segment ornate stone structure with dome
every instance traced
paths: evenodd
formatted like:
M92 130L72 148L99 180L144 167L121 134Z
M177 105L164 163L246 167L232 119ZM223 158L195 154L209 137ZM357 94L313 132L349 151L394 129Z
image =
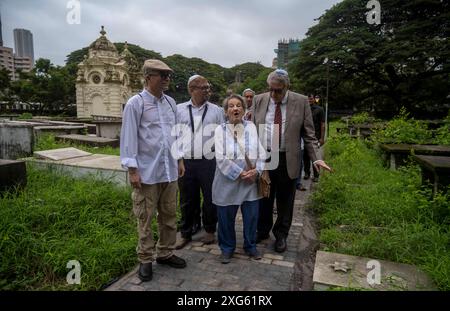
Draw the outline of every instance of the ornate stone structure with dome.
M112 117L121 117L124 106L130 96L142 90L143 81L137 59L129 50L126 41L123 51L119 54L114 44L109 41L105 35L106 33L102 25L100 33L102 35L90 45L88 55L85 55L84 60L78 64L78 69L76 83L76 92L77 114L77 118L92 118L93 116Z

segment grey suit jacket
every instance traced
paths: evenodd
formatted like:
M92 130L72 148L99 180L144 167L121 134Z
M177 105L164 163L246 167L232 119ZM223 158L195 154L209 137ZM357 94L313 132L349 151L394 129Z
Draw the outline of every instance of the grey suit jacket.
M315 131L310 106L306 96L294 92L288 91L288 95L286 115L285 134L286 153L287 167L289 178L294 179L299 177L300 173L300 137L303 136L305 151L309 153L311 160L315 161L319 159L318 142L315 136ZM270 100L270 93L268 92L254 96L253 104L251 108L252 114L252 120L255 124L259 135L260 124L264 124Z

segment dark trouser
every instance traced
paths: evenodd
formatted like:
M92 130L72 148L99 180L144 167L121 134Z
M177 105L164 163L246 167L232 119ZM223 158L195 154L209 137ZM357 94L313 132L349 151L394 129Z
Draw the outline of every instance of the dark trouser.
M235 222L237 211L239 207L238 205L231 205L229 206L217 206L218 212L218 240L222 253L226 254L230 254L234 253L236 246ZM243 202L241 209L243 224L244 243L243 247L246 252L252 254L256 254L256 229L258 216L259 200L247 201Z
M184 162L186 171L184 176L179 179L180 200L181 218L181 235L185 238L191 238L192 233L192 229L196 215L200 206L200 189L203 195L202 214L205 231L209 233L216 233L217 217L217 211L216 207L212 202L212 185L214 177L216 165L215 159L209 160L206 159L194 160L185 159Z
M263 238L269 235L271 229L276 239L287 238L290 227L292 222L294 201L296 190L296 179L289 178L287 170L286 157L286 153L280 151L279 160L279 164L277 169L269 171L271 181L270 198L262 198L259 213L258 226L257 228L259 237ZM277 218L274 226L273 224L273 206L275 198L277 202Z
M296 180L296 186L298 189L301 185L302 170L303 166L303 156L304 150L301 149L300 152L300 174L298 178Z
M319 177L319 173L314 167L314 165L312 165L312 162L306 149L305 149L303 153L303 167L305 174L310 176L311 174L311 164L313 167L314 177Z

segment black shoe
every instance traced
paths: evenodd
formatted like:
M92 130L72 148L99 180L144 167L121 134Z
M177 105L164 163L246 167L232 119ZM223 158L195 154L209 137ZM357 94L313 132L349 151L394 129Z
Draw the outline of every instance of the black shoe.
M306 180L310 178L310 174L305 174L303 178Z
M139 268L138 275L139 279L144 282L150 281L152 278L152 264L151 262L149 263L141 263Z
M256 242L257 244L261 242L263 240L269 239L271 237L268 235L264 235L266 236L257 236Z
M317 183L319 181L319 177L314 177L312 181L315 183Z
M173 255L171 256L163 259L161 258L157 258L156 261L158 264L169 265L170 267L177 268L185 268L186 266L186 261L183 259L175 255Z
M190 234L194 235L200 231L202 227L200 223L197 223L193 225L192 230L191 232L193 232Z
M222 253L221 258L221 263L223 264L227 264L231 262L231 259L233 255L233 253Z
M175 250L176 249L178 250L183 248L192 241L192 238L186 238L182 237L179 241L178 240L175 246Z
M284 238L280 238L276 240L275 245L275 251L279 253L281 253L285 251L287 246L286 243L286 239Z

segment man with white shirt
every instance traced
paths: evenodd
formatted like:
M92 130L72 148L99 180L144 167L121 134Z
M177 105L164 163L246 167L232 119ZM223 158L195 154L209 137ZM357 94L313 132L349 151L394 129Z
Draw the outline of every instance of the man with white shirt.
M171 153L171 148L177 138L171 135L172 127L176 125L177 113L177 106L174 99L162 93L168 88L172 71L164 62L155 59L151 59L144 62L143 71L145 82L145 87L143 91L129 99L124 109L120 141L120 157L122 166L128 170L129 179L133 189L132 195L133 211L138 220L138 233L139 237L137 249L138 258L140 262L138 277L143 281L148 281L152 279L152 262L154 258L153 250L155 245L151 225L155 209L158 213L157 217L159 237L156 247L156 262L176 268L183 268L187 266L185 260L173 254L176 242L176 227L177 181L184 173L183 160Z
M215 242L215 235L217 223L217 208L212 202L212 187L216 166L213 149L214 133L216 127L224 122L224 114L223 109L209 102L210 90L210 86L207 79L199 75L193 75L188 82L188 89L192 99L182 104L178 105L178 123L184 125L185 130L189 132L187 143L183 144L182 150L186 171L184 177L179 180L181 219L181 239L177 242L176 249L182 248L192 240L192 229L194 222L196 212L200 207L200 190L203 196L202 213L203 225L206 233L202 240L206 244L210 244Z
M262 199L259 212L257 235L257 242L268 238L271 229L276 239L275 250L280 253L286 251L286 240L291 226L296 188L296 181L300 173L300 137L303 136L305 152L308 152L315 166L330 170L324 161L320 160L311 112L306 96L288 90L290 83L288 73L279 69L270 73L267 79L270 92L255 96L251 112L253 121L259 131L258 135L270 153L271 157L279 160L276 168L269 171L271 182L270 197ZM277 219L273 226L273 207L275 198L277 202Z
M250 121L251 119L251 115L250 110L252 106L253 102L253 99L255 95L255 93L252 89L248 88L243 91L242 96L243 96L245 100L247 105L247 109L245 112L244 116L244 120Z

